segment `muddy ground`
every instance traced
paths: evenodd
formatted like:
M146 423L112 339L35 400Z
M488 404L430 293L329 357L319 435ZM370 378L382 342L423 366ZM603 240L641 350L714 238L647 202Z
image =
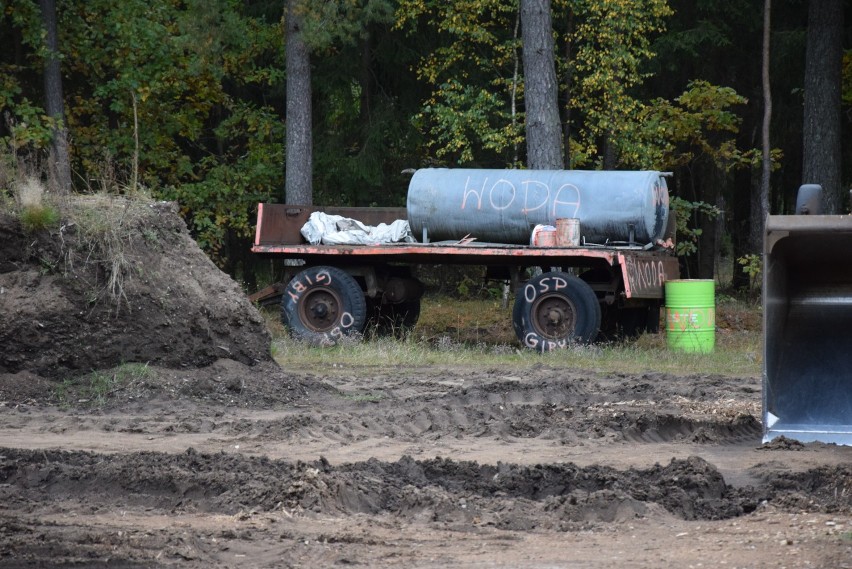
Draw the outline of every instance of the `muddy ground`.
M852 448L783 440L761 445L759 377L679 376L655 373L605 374L572 368L568 352L563 366L486 369L472 367L343 367L334 364L307 370L273 362L253 344L268 341L256 315L212 266L201 264L189 283L181 270L170 275L175 294L137 291L130 298L154 299L144 307L168 306L169 321L154 313L139 327L131 314L82 311L73 303L92 299L67 272L47 272L36 256L8 253L0 262L0 339L3 343L0 373L0 567L711 567L852 567ZM103 392L92 391L92 369L103 379L126 374L132 335L138 353L153 354L148 366ZM196 255L184 229L168 221L168 235L184 255ZM28 317L43 325L33 337L44 349L34 351L20 338ZM21 230L9 221L0 237L23 240ZM192 282L221 282L214 296ZM40 319L31 297L53 308ZM48 289L64 302L46 303ZM40 257L54 250L43 244ZM61 324L74 317L75 328Z

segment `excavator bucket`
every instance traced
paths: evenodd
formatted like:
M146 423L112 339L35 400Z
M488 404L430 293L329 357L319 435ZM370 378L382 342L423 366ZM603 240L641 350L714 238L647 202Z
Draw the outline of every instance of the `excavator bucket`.
M803 442L816 441L852 445L852 215L785 215L768 217L764 242L763 316L764 326L763 413L764 443L782 435Z

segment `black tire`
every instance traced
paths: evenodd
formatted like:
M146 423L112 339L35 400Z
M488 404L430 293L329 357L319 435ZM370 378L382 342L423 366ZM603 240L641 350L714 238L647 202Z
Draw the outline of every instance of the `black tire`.
M549 272L540 275L530 280L518 290L513 311L513 324L516 335L521 343L527 348L543 352L566 347L572 343L590 343L597 337L601 321L601 310L596 295L589 285L577 277L561 272Z
M334 345L344 337L363 331L366 320L366 302L363 291L353 277L338 268L325 266L318 266L303 270L290 281L284 291L281 303L281 320L293 336L315 345Z

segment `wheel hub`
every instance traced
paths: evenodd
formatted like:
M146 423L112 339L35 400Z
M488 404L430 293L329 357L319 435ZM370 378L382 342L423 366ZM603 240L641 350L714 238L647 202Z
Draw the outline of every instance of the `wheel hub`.
M554 340L565 338L573 333L576 325L576 313L573 304L561 295L555 295L549 296L545 295L538 299L532 307L533 325L537 333L543 337Z
M300 315L302 320L308 328L316 332L325 332L331 330L337 323L339 319L341 302L338 296L331 289L322 289L310 292L305 297L304 302L300 304Z

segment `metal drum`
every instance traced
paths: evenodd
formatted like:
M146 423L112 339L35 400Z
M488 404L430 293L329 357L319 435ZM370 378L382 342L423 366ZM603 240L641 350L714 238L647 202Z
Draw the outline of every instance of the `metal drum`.
M663 238L669 216L669 194L663 174L656 171L505 170L455 169L420 169L415 172L409 184L407 203L408 219L414 236L420 239L426 235L430 241L457 240L469 235L481 242L529 244L532 230L538 224L555 225L558 218L579 218L583 242L600 244L617 242L650 243Z

